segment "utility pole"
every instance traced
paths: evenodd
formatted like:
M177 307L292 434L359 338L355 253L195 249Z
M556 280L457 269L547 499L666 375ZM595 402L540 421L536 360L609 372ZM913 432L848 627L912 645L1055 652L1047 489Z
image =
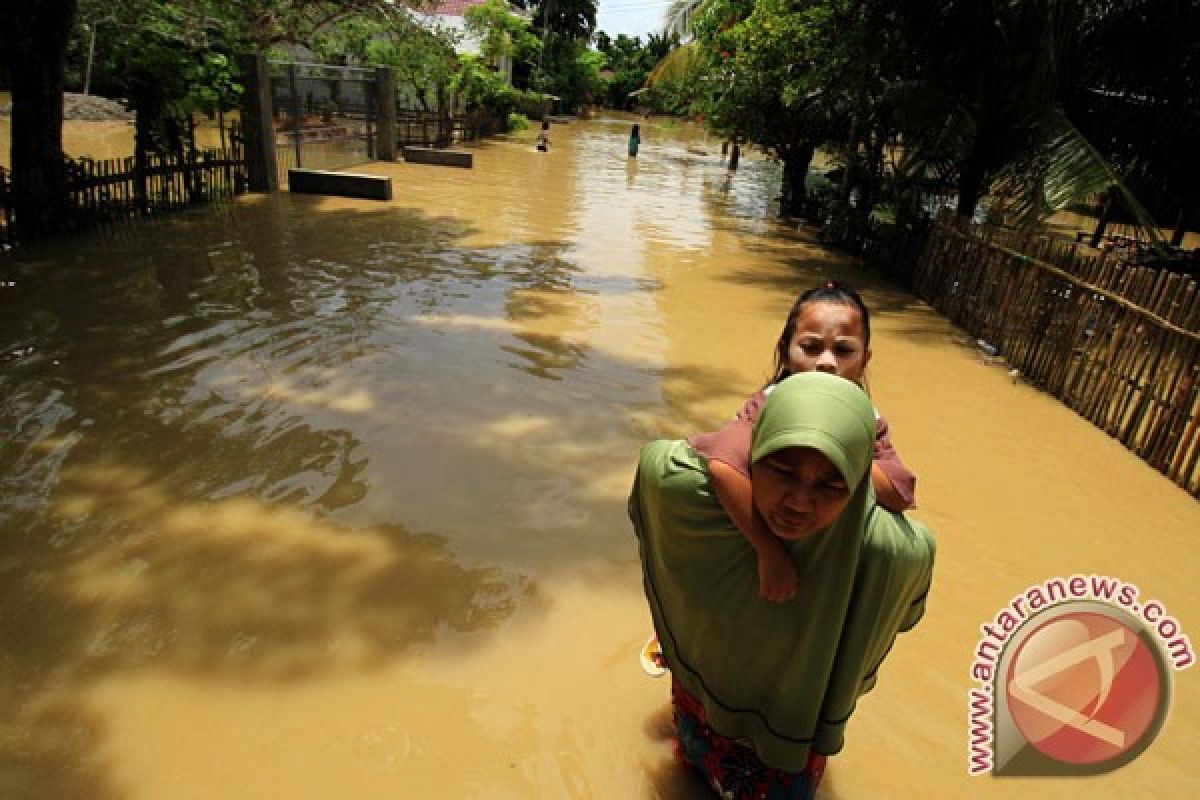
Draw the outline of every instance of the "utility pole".
M86 66L84 83L82 92L85 96L89 94L90 80L93 62L94 51L96 36L96 30L94 24L88 24L84 23L83 28L90 32L90 41Z

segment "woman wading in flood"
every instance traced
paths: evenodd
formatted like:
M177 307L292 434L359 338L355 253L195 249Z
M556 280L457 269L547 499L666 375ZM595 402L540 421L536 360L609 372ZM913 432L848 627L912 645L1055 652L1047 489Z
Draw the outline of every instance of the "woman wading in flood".
M643 447L629 508L639 542L647 599L672 679L672 700L681 756L725 798L813 798L828 756L841 751L845 727L859 696L870 690L897 633L913 627L923 614L932 571L934 541L925 527L877 505L869 475L876 429L872 403L856 384L831 374L807 373L785 378L766 399L753 430L751 461L754 510L787 550L798 573L797 594L786 603L768 602L758 596L757 558L713 494L707 462L684 441L656 441Z

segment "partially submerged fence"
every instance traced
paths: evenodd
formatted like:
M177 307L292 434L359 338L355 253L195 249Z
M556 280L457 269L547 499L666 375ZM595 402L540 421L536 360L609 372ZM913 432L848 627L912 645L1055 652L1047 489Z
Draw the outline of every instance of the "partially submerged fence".
M185 207L221 197L231 197L246 191L247 181L242 135L236 124L227 130L222 129L223 147L203 149L187 147L180 153L149 153L142 156L110 159L66 159L66 212L54 224L75 228ZM10 174L0 167L0 249L16 245L18 226ZM28 238L48 232L22 226L21 235Z
M287 169L294 167L334 169L378 158L375 143L379 112L376 69L293 62L269 62L276 164L280 182L286 181Z
M398 149L407 146L447 147L459 142L473 141L504 130L503 121L485 111L458 112L448 115L433 111L406 109L401 108L396 111L396 138Z
M463 140L464 120L462 115L444 114L434 110L428 111L399 108L397 112L396 131L397 147L409 146L446 147L456 140Z
M1116 255L1081 254L1068 244L1047 237L971 224L947 214L936 220L913 281L918 294L964 329L994 346L1028 380L1054 394L1192 494L1200 497L1200 295L1196 280L1185 274L1132 264Z
M365 68L293 62L246 62L243 68L256 82L246 94L259 106L249 112L257 135L267 140L262 152L270 152L275 172L275 185L285 182L288 168L337 169L372 160L392 160L403 146L447 147L457 142L472 140L503 130L502 121L484 111L461 111L457 98L442 92L432 107L415 109L407 105L411 100L408 88L397 92L391 68ZM260 188L275 188L268 180ZM259 82L266 89L260 93Z

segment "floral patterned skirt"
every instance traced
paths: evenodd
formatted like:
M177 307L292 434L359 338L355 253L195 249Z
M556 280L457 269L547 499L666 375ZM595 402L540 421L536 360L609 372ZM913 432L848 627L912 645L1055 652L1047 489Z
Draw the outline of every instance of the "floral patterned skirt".
M826 756L812 752L804 772L794 773L771 768L761 763L751 747L738 740L727 738L709 728L702 704L673 681L672 698L681 756L686 763L700 772L721 798L728 800L814 800L825 766Z

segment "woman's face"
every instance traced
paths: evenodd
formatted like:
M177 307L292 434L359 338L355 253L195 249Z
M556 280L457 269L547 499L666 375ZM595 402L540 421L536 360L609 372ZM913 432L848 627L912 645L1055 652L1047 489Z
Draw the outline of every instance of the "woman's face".
M856 306L827 302L810 302L802 307L796 318L795 327L788 345L787 366L790 374L818 371L828 372L860 384L871 353L865 346L861 312Z
M841 514L850 499L850 490L843 476L826 456L812 448L793 447L777 451L759 460L752 466L752 489L754 505L772 532L781 539L798 540L828 527Z

